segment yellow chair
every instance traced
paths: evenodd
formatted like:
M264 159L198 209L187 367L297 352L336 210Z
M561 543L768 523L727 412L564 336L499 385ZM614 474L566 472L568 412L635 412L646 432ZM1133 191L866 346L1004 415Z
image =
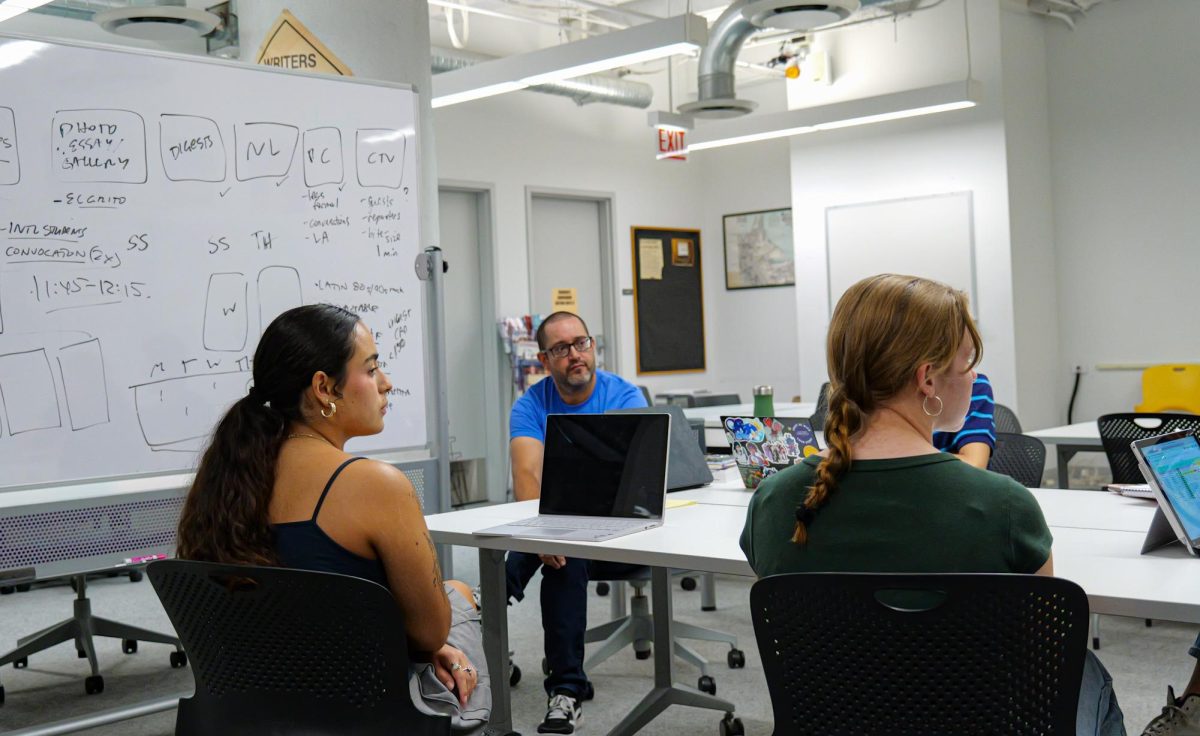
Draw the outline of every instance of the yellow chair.
M1200 364L1166 364L1153 366L1144 370L1142 376L1143 401L1134 408L1136 412L1142 413L1179 411L1200 414Z

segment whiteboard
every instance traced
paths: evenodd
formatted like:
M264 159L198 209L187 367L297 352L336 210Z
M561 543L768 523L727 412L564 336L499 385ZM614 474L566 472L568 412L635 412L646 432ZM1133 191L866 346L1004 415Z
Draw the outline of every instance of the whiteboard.
M355 310L375 333L383 367L395 383L385 432L350 444L353 452L426 446L423 288L413 267L421 244L418 231L416 96L409 88L276 71L228 62L0 36L0 388L0 487L192 469L219 416L251 385L250 363L262 329L280 312L303 303L329 302Z
M882 273L913 275L940 281L968 294L973 315L979 319L976 295L972 193L967 191L891 200L835 206L826 209L826 236L830 316L843 293L856 282L866 277Z

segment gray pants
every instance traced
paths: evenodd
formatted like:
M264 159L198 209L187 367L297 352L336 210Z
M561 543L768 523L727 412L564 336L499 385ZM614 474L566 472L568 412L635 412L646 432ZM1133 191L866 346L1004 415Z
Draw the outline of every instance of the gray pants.
M410 682L410 691L416 707L423 712L451 717L451 729L457 734L480 734L488 722L492 707L489 673L482 643L481 619L479 610L456 589L447 584L445 588L451 607L451 625L447 643L463 652L478 672L478 682L464 708L456 696L435 676L433 664L416 664Z

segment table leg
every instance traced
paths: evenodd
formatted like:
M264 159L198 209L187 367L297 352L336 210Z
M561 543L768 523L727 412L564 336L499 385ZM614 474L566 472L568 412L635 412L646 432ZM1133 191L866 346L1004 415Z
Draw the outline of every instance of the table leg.
M512 727L509 676L509 651L507 627L507 598L504 551L480 548L479 552L480 594L483 608L482 612L483 644L491 680L492 700L492 713L485 734L496 735L508 733Z
M1069 470L1068 465L1070 460L1080 449L1074 446L1060 444L1056 446L1057 468L1059 488L1065 489L1069 489Z
M734 705L730 702L689 687L674 685L673 677L674 651L672 633L673 612L672 607L670 569L655 567L652 571L652 584L654 631L654 687L630 713L609 732L609 736L623 736L635 734L670 705L682 705L713 709L730 713L734 712Z

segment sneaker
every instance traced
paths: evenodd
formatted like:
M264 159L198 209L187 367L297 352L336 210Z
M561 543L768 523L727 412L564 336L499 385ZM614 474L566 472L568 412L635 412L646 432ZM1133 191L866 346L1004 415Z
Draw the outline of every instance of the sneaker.
M545 734L573 734L581 718L582 712L579 700L570 694L563 692L557 692L549 698L547 713L544 720L538 727L537 732Z
M1176 699L1172 688L1168 686L1167 705L1162 709L1162 713L1151 721L1143 732L1143 736L1200 736L1200 695L1190 694L1181 699Z

